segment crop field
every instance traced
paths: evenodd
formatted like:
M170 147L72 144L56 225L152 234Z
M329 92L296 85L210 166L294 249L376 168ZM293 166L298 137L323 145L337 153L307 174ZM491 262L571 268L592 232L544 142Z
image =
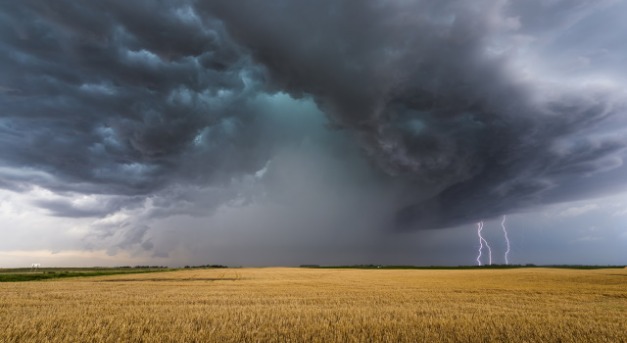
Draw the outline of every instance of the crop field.
M0 283L0 342L351 342L625 342L627 338L627 269L574 270L533 268L511 269L433 270L382 270L282 268L236 269L192 269L158 273L130 274Z

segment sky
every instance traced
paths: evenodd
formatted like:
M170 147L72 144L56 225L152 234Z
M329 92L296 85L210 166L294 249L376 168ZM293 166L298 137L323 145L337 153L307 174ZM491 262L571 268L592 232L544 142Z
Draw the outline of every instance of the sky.
M489 264L489 243L493 263L538 264L627 264L627 49L625 43L627 0L494 0L236 1L119 1L25 0L0 3L0 267L45 266L195 265L266 266L365 264L454 265ZM510 243L509 254L501 224L504 217ZM477 223L483 221L482 242Z

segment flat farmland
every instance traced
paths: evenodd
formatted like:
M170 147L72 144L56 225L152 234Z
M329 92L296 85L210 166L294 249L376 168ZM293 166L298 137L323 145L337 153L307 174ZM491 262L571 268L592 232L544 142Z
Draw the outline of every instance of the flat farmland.
M333 342L627 342L627 269L574 270L552 269L386 270L281 268L233 269L193 269L159 273L116 275L23 282L0 283L0 342Z

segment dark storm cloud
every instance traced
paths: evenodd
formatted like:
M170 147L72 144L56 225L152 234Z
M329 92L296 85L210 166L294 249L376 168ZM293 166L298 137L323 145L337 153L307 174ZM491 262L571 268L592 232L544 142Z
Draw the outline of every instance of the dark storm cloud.
M99 216L135 206L156 193L150 212L155 218L174 213L199 214L203 206L186 205L191 202L206 204L207 212L239 196L236 190L219 187L231 183L234 176L252 175L270 162L282 145L301 141L285 118L276 119L260 110L259 96L283 91L298 99L313 98L335 128L358 141L363 154L374 163L350 168L374 168L372 184L403 183L404 194L393 200L399 226L411 229L447 227L543 204L581 198L625 184L622 163L627 142L624 132L625 93L622 86L581 82L562 75L544 75L527 51L537 51L549 60L566 44L563 32L568 29L579 30L585 38L589 30L576 24L596 11L597 3L558 1L543 6L541 1L510 3L506 1L240 1L236 2L102 1L98 2L48 1L3 2L0 6L0 146L0 186L20 191L34 185L60 192L90 193L129 197L104 204L100 209L78 207L69 201L37 201L57 216ZM182 194L188 185L217 185L216 194ZM127 231L131 241L151 249L152 243L144 239L146 228ZM569 50L589 57L598 52L581 49ZM333 147L341 152L341 139Z
M550 6L541 6L539 2L511 5L505 1L389 2L378 1L360 2L278 2L265 3L250 1L244 4L212 3L208 8L223 19L229 32L252 51L255 59L267 67L275 85L296 95L311 93L338 126L354 132L362 141L365 152L390 174L430 183L437 191L426 196L423 187L413 187L414 201L409 197L397 218L401 227L416 228L447 227L544 203L568 200L588 196L587 191L575 192L561 185L575 177L581 185L595 184L597 173L620 167L627 142L625 134L603 135L609 121L624 127L624 96L620 88L572 87L566 83L554 83L518 76L513 64L518 42L533 41L532 33L573 26L582 17L595 10L595 4L587 2L557 2ZM623 186L626 177L617 177L612 183ZM545 15L534 9L539 6L550 12Z
M53 175L47 180L30 180L49 189L114 194L148 194L165 186L178 176L183 156L204 159L204 164L185 164L184 177L210 180L217 172L234 173L264 164L254 156L231 153L250 148L256 133L247 126L254 119L240 103L254 88L258 73L234 43L227 39L219 22L198 17L188 2L161 2L145 1L129 2L109 1L93 3L27 1L2 3L0 61L3 71L0 77L2 113L0 120L1 157L3 164L16 168L29 168ZM5 173L2 179L14 179Z

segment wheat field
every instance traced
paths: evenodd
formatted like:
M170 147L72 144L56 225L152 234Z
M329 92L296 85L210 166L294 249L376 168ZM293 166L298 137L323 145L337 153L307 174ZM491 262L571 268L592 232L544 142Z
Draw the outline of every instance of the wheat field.
M361 270L355 269L243 268L226 269L184 270L152 274L123 275L15 283L0 283L0 342L623 342L627 341L627 269L575 270L555 269L453 270Z

